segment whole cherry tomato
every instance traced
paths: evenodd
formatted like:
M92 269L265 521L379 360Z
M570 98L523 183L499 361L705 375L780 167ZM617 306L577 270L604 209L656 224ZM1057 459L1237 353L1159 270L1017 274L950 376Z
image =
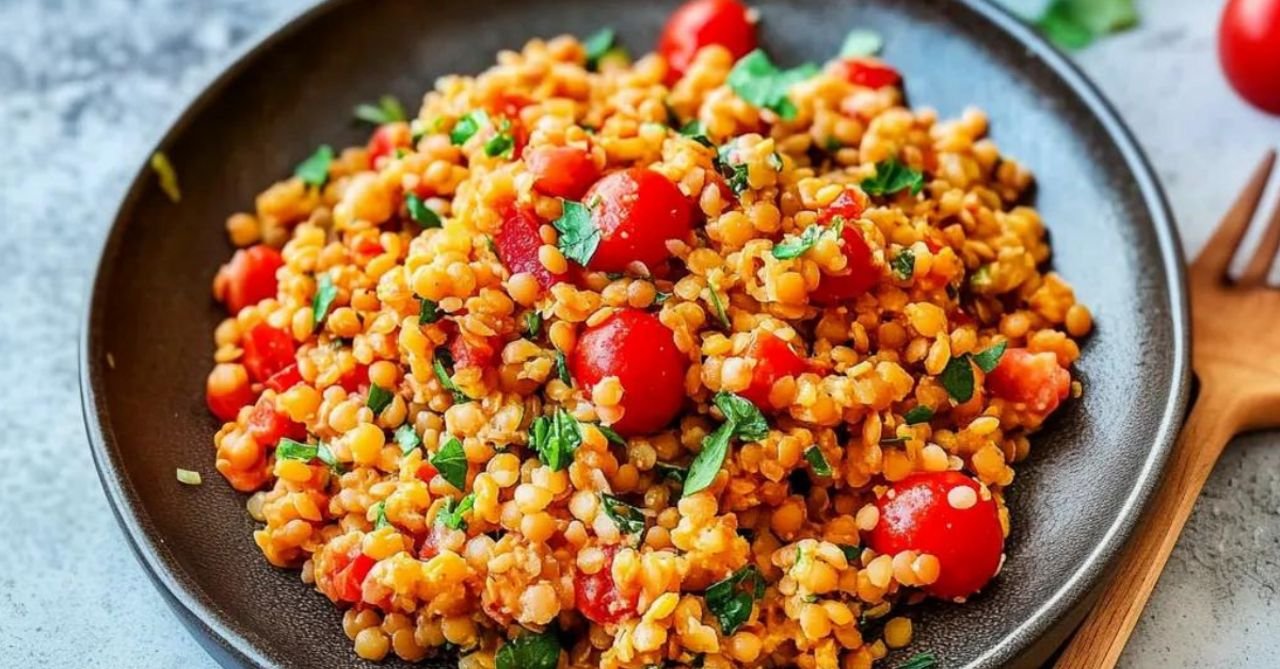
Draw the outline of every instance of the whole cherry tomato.
M681 6L669 17L660 37L657 50L666 60L669 66L668 83L672 84L682 76L694 59L699 49L712 44L717 44L727 48L735 61L755 49L757 44L753 17L747 7L737 0L693 0Z
M616 312L604 322L586 329L580 337L571 355L570 364L573 378L585 388L591 389L605 377L617 377L623 388L622 404L623 417L610 427L626 437L655 432L665 426L680 412L684 398L684 381L689 359L676 348L672 332L653 314L635 309L624 309Z
M1219 58L1227 78L1238 93L1253 105L1267 112L1280 115L1280 0L1231 0L1225 8L1219 28Z
M542 146L531 150L524 157L527 168L534 178L533 188L546 195L576 200L581 197L599 177L600 171L588 151L577 147Z
M266 298L275 297L277 289L276 271L285 264L282 257L276 249L260 244L244 249L238 250L229 262L221 267L215 278L214 287L215 297L224 302L229 312L234 315L246 306L253 305Z

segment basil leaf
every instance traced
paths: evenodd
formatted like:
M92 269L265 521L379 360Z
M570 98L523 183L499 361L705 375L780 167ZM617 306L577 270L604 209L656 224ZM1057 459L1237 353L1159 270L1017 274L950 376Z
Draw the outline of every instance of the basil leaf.
M914 253L909 247L896 254L890 262L890 266L893 273L899 280L905 281L911 279L914 273L915 259Z
M309 444L305 444L283 436L278 442L275 449L276 459L309 461L317 457L318 451L318 446Z
M540 460L554 471L566 469L573 460L573 455L582 441L581 425L567 411L561 408L551 416L538 416L530 427L530 441Z
M937 658L931 653L930 652L919 653L913 656L904 663L898 666L897 669L930 669L937 666L938 662Z
M483 127L490 124L488 114L483 110L473 110L458 120L450 134L450 140L453 145L463 145Z
M820 225L811 225L802 231L800 235L788 237L773 247L772 253L775 258L784 260L799 257L813 247L827 228Z
M861 188L869 195L891 195L900 191L909 189L912 195L916 195L922 190L924 183L923 174L904 165L894 158L876 163L876 175L861 181Z
M731 323L725 311L723 304L718 295L717 289L714 285L709 283L708 288L709 300L717 318L726 329L731 328Z
M601 232L592 221L589 208L580 203L563 199L562 215L551 224L559 233L558 246L567 259L572 260L585 267L598 248L601 238Z
M467 474L469 469L463 444L455 437L450 435L435 455L430 458L430 463L440 474L449 483L459 490L465 490Z
M419 298L420 311L418 321L420 325L430 324L439 321L441 317L439 307L437 302L424 298Z
M323 187L329 179L329 171L335 155L333 149L328 145L322 145L309 157L295 168L295 176L299 178L307 185L318 187Z
M394 434L395 441L400 445L403 454L407 455L420 446L422 442L413 425L406 423L396 430Z
M764 579L754 565L748 565L726 578L708 587L705 594L708 610L716 616L724 635L731 635L749 619L755 601L763 597L765 589Z
M812 468L815 474L822 477L831 477L833 473L830 465L821 450L815 445L805 450L804 455L806 459Z
M393 400L393 393L389 390L382 387L376 384L370 384L366 401L366 405L371 409L376 418Z
M853 58L874 56L878 54L883 47L884 41L882 37L874 31L862 29L854 29L849 32L844 39L838 55L842 58Z
M338 289L334 284L331 276L327 273L322 273L317 278L317 285L312 304L314 319L314 328L318 330L327 316L338 293Z
M935 413L933 409L927 405L917 405L904 414L904 419L907 425L913 425L927 422L932 419Z
M602 424L597 424L596 426L598 430L600 430L607 440L618 445L623 446L627 446L627 440L610 427Z
M342 464L337 458L328 444L322 441L317 444L317 450L316 457L322 462L327 465L333 474L340 475L345 470Z
M363 103L356 106L353 113L357 119L371 124L378 125L395 122L404 121L406 117L404 110L398 99L390 95L383 95L376 104Z
M700 120L694 119L680 128L679 134L689 138L709 148L714 148L714 144L707 135L706 127Z
M963 355L951 359L940 376L941 385L956 402L961 403L969 401L973 395L975 382L969 356Z
M727 83L737 96L756 106L771 109L783 120L793 120L797 113L795 105L788 97L789 89L796 83L812 77L818 73L818 67L810 62L789 70L779 70L762 50L756 49L739 60L728 75Z
M610 27L606 27L589 36L583 42L586 58L586 67L590 70L597 70L600 60L615 46L616 36L615 30Z
M515 141L510 131L511 124L509 120L503 119L498 132L486 141L483 148L486 155L490 157L494 157L501 156L510 160L514 149Z
M540 634L526 633L506 643L495 653L496 669L557 669L561 650L559 642L551 631Z
M857 546L845 545L839 545L839 547L849 563L854 564L860 560L861 548Z
M605 513L617 526L622 533L636 535L642 534L645 528L646 518L640 509L612 495L605 493L600 493L600 500Z
M387 518L385 510L385 501L381 501L374 506L375 514L374 529L376 530L391 526L390 522Z
M445 390L449 391L452 395L455 403L462 403L469 402L470 398L458 388L452 379L450 370L453 366L452 356L447 349L437 347L433 361L433 370L438 380Z
M689 470L685 468L670 464L660 462L656 462L654 468L660 475L667 479L683 484L688 476Z
M733 435L747 441L756 441L764 438L768 433L768 424L763 414L751 401L738 395L720 390L713 398L713 402L722 412L726 417L727 421L733 424Z
M541 313L535 310L531 310L525 314L524 320L525 324L525 335L532 340L537 338L540 332L542 326L543 320Z
M562 382L571 387L574 386L569 372L566 357L563 351L556 350L555 355L555 365L558 377Z
M985 373L991 373L998 365L1007 347L1007 341L1000 341L999 343L987 349L972 356L973 362Z
M427 206L425 203L417 194L410 192L405 195L405 201L406 207L411 219L420 226L425 229L442 227L442 220L437 212L433 209Z
M722 466L728 450L734 427L732 421L726 421L704 439L701 449L691 464L686 478L684 482L684 494L688 495L701 491L712 483Z

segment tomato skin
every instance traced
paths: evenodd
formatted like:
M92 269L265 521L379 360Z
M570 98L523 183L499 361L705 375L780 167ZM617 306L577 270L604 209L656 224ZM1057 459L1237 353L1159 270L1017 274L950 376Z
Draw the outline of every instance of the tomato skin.
M680 79L693 61L699 49L707 45L716 44L723 46L730 52L735 61L755 49L757 45L755 26L747 7L737 0L691 0L680 7L670 16L662 31L658 44L657 50L667 61L669 68L667 79L668 86Z
M362 585L365 578L377 561L363 553L359 553L344 566L336 570L332 578L332 585L333 593L339 601L354 603L362 601Z
M277 290L276 271L285 264L282 257L276 249L260 244L244 249L238 250L229 262L221 267L215 278L214 288L215 296L226 305L229 312L234 315L247 306L254 305L264 299L275 297Z
M407 123L399 122L382 124L373 132L367 147L369 164L371 168L376 168L380 160L385 157L392 156L397 148L408 148L412 142L412 133Z
M549 288L555 284L566 280L566 274L554 274L541 264L538 258L538 250L543 244L539 231L542 223L534 212L526 208L511 206L504 214L503 222L494 238L499 258L512 274L523 272L531 273L543 288Z
M1070 372L1060 365L1055 354L1051 352L1032 353L1024 348L1012 348L1005 351L999 363L985 378L986 387L996 396L1011 402L1024 404L1031 412L1046 416L1053 412L1070 393Z
M296 363L293 363L271 375L265 382L266 387L274 390L278 393L283 392L291 388L295 385L303 381Z
M770 410L774 408L769 400L769 395L774 384L783 377L796 376L809 371L810 367L807 361L793 350L791 346L770 332L760 332L754 338L745 355L755 362L750 386L738 393L763 410Z
M247 420L247 432L262 446L275 446L283 436L301 442L306 440L306 429L304 425L293 421L285 414L276 410L273 399L264 396L259 399Z
M484 369L495 368L499 360L499 356L503 343L502 338L497 336L486 338L467 336L457 333L449 344L449 350L454 362L455 369L462 369L470 367L478 367Z
M609 624L621 622L634 614L638 596L627 597L620 593L612 575L612 566L614 558L619 549L617 545L600 546L605 556L605 562L601 570L593 574L587 574L581 571L575 571L573 579L574 587L575 606L586 618L598 624Z
M880 267L876 264L871 249L856 226L849 222L842 230L843 250L848 262L845 272L837 275L823 274L816 289L809 296L811 301L822 306L836 306L849 301L865 293L879 281L881 274Z
M546 195L574 200L578 200L600 176L600 171L588 151L582 148L572 147L543 146L529 151L524 158L527 167L534 177L533 188Z
M835 62L832 66L833 74L853 84L876 89L888 86L897 86L901 81L901 75L897 70L874 58L846 58Z
M422 462L415 472L415 476L420 480L428 484L439 473L437 469L428 462Z
M691 203L673 183L660 173L647 168L631 168L606 175L592 186L582 201L590 208L592 223L602 232L599 246L587 265L588 269L607 272L624 272L631 263L639 261L652 271L671 256L666 244L669 239L686 240L692 232L693 216Z
M235 421L240 409L254 402L255 397L249 377L242 365L220 364L211 371L206 384L206 403L211 412L223 422Z
M1231 0L1225 8L1219 28L1219 58L1227 78L1236 91L1251 104L1271 114L1280 115L1280 0Z
M365 393L368 389L369 384L368 375L368 365L358 363L351 371L346 373L339 379L338 384L342 387L349 393Z
M978 482L959 472L917 473L893 484L890 491L876 501L881 517L869 537L869 546L879 554L894 555L907 549L930 554L938 558L941 567L938 580L923 588L933 596L949 600L969 596L977 592L991 580L999 569L1004 541L996 503L992 498L983 499ZM977 503L966 509L957 509L948 502L948 492L958 486L970 487L977 493Z
M624 410L622 418L610 427L625 437L651 433L664 427L678 414L684 402L684 381L689 359L676 348L672 331L661 323L656 315L636 309L624 309L616 312L604 322L586 329L579 338L569 360L572 376L581 387L591 389L605 377L616 375L624 389L621 405Z
M264 322L256 325L242 338L243 362L253 378L257 381L266 381L275 374L296 363L295 356L295 346L292 336L283 330L273 328Z

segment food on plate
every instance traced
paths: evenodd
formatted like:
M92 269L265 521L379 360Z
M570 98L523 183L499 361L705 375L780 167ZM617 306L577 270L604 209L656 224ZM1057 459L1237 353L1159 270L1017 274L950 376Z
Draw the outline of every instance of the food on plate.
M986 138L987 118L974 108L951 120L905 104L900 73L874 55L865 32L825 65L780 65L756 47L754 15L735 0L696 0L673 14L656 52L632 61L612 33L531 41L479 75L441 77L410 119L394 100L360 107L359 116L376 124L366 145L337 150L324 145L226 225L236 250L214 279L213 294L231 314L217 328L206 403L223 424L215 437L216 465L259 523L254 539L271 565L300 569L302 579L345 610L343 627L361 658L456 656L459 667L868 667L911 642L910 604L931 596L962 603L997 577L1011 520L1003 498L1034 431L1082 389L1070 371L1093 320L1064 279L1043 269L1051 253L1040 218L1023 200L1032 174Z

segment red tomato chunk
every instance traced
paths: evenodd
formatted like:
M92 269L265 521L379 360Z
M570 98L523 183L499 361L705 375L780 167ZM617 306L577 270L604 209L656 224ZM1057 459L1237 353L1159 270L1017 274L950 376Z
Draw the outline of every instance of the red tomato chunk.
M871 249L854 223L865 209L865 196L859 191L850 189L843 192L819 215L818 224L829 225L838 217L845 221L842 233L842 249L847 261L847 268L840 274L823 274L816 289L810 295L810 299L816 304L824 306L836 306L849 301L865 293L879 281L882 269L876 263Z
M574 200L578 200L599 177L600 171L589 152L583 148L544 146L530 151L524 158L527 168L534 177L533 188L546 195Z
M574 573L575 603L577 609L590 620L598 624L617 623L635 614L637 599L636 594L629 597L622 595L613 579L612 566L615 555L619 549L617 545L601 546L605 556L605 563L599 571L593 574L587 574L579 570Z
M1070 393L1070 372L1060 365L1055 354L1051 352L1032 353L1023 347L1006 350L997 366L986 378L986 387L996 396L1011 402L1023 404L1029 411L1045 416L1053 412Z
M245 366L256 381L266 381L275 374L295 364L295 346L292 336L285 331L271 327L265 323L258 323L242 338L243 358Z
M601 232L601 242L587 265L589 269L607 272L623 272L634 262L641 262L652 271L670 257L667 240L687 240L692 232L693 206L680 190L662 174L646 168L633 168L608 174L594 185L582 200L590 209L592 222Z
M763 410L775 408L769 400L770 391L776 382L784 377L797 376L809 370L809 363L789 345L770 332L762 332L755 337L746 353L746 357L754 362L750 387L738 393Z
M654 314L634 309L619 310L602 324L585 329L571 355L570 364L573 378L584 388L591 389L605 377L616 376L624 389L621 404L624 411L622 418L610 427L625 436L647 434L663 428L679 413L684 401L684 379L689 360L676 347L672 333Z
M566 279L564 274L554 274L541 264L538 257L538 252L543 243L539 231L542 224L535 213L529 210L512 206L506 213L502 224L494 239L499 257L511 273L527 272L533 275L542 287L547 288Z
M274 248L260 244L244 249L238 250L229 262L221 267L215 278L214 285L214 296L224 303L231 314L236 314L246 306L254 305L264 299L275 297L277 290L276 271L284 265L281 254Z
M870 58L848 58L836 62L832 66L835 75L853 84L876 89L888 86L898 85L901 81L901 76L897 70L876 59Z
M660 37L657 50L666 60L669 68L667 83L672 84L681 77L692 63L698 51L703 47L714 44L725 47L735 61L755 49L757 44L754 19L747 7L737 0L693 0L678 8L669 18Z
M306 429L304 425L293 421L285 414L276 410L274 400L266 397L261 397L250 414L247 423L248 432L261 446L276 446L282 437L287 437L296 441L306 441Z

